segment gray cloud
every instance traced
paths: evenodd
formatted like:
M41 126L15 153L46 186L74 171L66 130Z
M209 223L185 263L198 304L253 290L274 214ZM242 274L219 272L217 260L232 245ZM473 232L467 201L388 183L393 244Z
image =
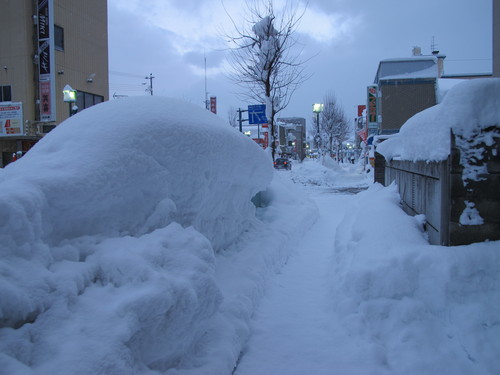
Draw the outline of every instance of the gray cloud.
M314 55L305 68L314 75L298 89L289 106L282 114L288 116L301 116L310 121L312 103L320 101L327 92L334 91L349 118L354 117L356 105L364 103L366 86L372 83L379 61L386 58L410 56L413 45L420 45L424 53L429 53L433 35L438 49L447 56L445 63L445 73L491 72L492 26L491 1L450 0L409 2L397 0L309 0L309 8L318 14L317 24L331 18L337 37L328 40L314 37L314 26L310 23L304 34L299 34L305 59ZM228 107L245 107L248 103L241 102L234 94L238 89L222 74L221 66L224 62L224 52L220 51L222 44L218 31L223 27L218 23L227 17L221 10L219 0L203 2L189 0L180 2L152 1L155 14L151 17L146 17L148 9L139 10L135 0L109 0L109 34L110 70L141 75L152 73L157 77L154 81L159 94L181 97L203 106L204 94L204 56L207 56L207 81L209 94L218 96L219 114L225 118ZM243 8L243 0L235 0L227 3L234 10ZM111 75L111 81L122 81L128 77ZM180 12L176 14L159 14L168 7L169 13ZM126 6L128 1L136 3L135 8ZM140 14L132 14L129 9L134 9ZM340 34L338 29L341 25L345 26ZM139 84L145 81L135 77ZM330 33L322 29L316 32Z

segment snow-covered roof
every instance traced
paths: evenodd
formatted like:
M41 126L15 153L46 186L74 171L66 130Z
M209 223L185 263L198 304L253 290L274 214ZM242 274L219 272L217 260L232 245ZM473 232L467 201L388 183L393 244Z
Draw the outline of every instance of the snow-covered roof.
M377 151L389 159L399 157L404 160L423 160L432 161L445 160L450 152L450 129L468 139L477 129L500 124L500 78L483 78L468 80L458 83L449 90L441 103L416 114L405 123L398 134L382 143L377 147Z
M415 56L411 58L406 58L388 59L380 61L375 79L375 83L377 83L381 80L394 79L407 79L430 78L438 78L438 70L437 57L433 56Z

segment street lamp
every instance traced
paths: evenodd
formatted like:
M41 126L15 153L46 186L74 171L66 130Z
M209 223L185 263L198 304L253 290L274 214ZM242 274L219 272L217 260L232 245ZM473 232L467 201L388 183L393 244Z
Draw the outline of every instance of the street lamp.
M72 106L76 101L76 90L74 90L71 86L67 84L63 89L63 100L69 104L69 117L71 117L78 109L77 105Z
M313 105L313 111L316 115L317 134L315 138L316 143L316 147L317 147L319 151L320 141L321 143L320 129L319 124L320 124L319 120L319 116L322 111L323 111L324 105L325 104L316 103L314 104Z

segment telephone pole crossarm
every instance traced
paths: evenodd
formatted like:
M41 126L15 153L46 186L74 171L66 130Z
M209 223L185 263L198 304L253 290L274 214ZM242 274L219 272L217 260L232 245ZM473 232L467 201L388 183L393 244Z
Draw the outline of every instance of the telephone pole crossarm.
M239 117L238 122L239 120L239 131L242 132L242 122L244 121L248 121L248 119L242 119L242 113L244 112L248 112L248 110L246 110L238 109Z
M151 72L150 75L145 77L145 79L149 80L150 82L148 90L150 91L151 96L153 96L153 79L155 78L152 74Z

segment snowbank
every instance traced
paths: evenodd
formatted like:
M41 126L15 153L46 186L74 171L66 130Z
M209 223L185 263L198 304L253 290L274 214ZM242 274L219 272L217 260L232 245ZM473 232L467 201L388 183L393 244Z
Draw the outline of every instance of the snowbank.
M257 145L206 110L183 102L155 97L136 97L104 103L85 110L61 124L21 159L0 171L0 188L5 192L0 199L0 372L12 374L122 374L145 373L174 366L205 333L207 323L219 308L223 296L215 278L215 251L221 251L235 245L242 233L257 225L256 212L252 197L269 186L273 175L272 163Z
M39 142L25 157L0 172L2 190L10 193L0 198L3 215L0 235L18 242L31 243L41 240L52 243L87 235L143 234L175 221L185 226L192 225L211 240L214 247L218 249L233 241L252 215L253 206L248 202L257 192L266 188L272 177L271 165L256 144L228 126L217 117L197 107L180 101L144 97L116 100L93 107L72 117Z
M294 163L292 171L288 172L279 171L282 173L289 173L292 180L296 183L305 186L316 186L322 189L325 187L337 188L342 187L365 187L374 180L366 176L366 179L360 179L360 173L363 173L363 166L359 164L339 163L327 155L320 159L306 160L302 163Z
M353 340L370 374L494 374L500 367L500 326L498 322L498 307L500 303L500 279L498 275L500 264L500 242L487 242L452 248L428 245L423 232L421 218L406 215L399 206L399 197L395 185L385 188L377 184L357 196L357 200L337 229L329 284L335 319L339 319L348 336Z
M223 296L223 300L218 311L206 326L206 334L190 352L186 352L184 358L175 368L168 371L167 375L213 375L232 374L240 355L244 350L251 333L251 321L260 302L269 287L270 279L280 272L293 254L297 251L296 246L318 218L318 210L314 203L310 200L289 181L287 174L278 171L269 188L262 197L262 206L257 211L259 222L243 234L231 250L222 252L216 255L216 280Z
M377 151L386 157L386 159L400 158L404 160L419 160L434 161L445 160L450 152L450 128L455 134L459 134L466 139L471 138L477 131L500 123L500 78L487 78L485 79L472 79L455 85L449 90L441 103L416 114L405 123L398 134L377 146Z

